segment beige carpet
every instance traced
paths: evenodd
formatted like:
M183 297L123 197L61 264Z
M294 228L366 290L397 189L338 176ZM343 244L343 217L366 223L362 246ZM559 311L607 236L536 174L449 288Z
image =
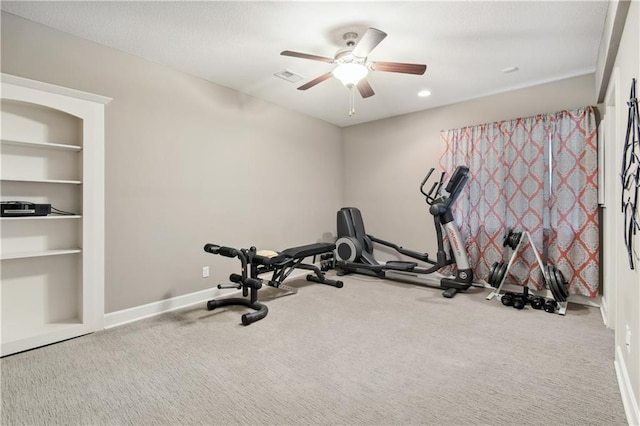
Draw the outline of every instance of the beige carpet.
M438 290L350 275L341 289L298 280L287 282L300 288L298 294L283 296L279 290L269 289L260 291L271 312L265 319L247 327L240 325L240 315L246 308L207 311L203 304L1 359L2 425L123 425L166 424L259 425L348 424L371 425L625 425L626 421L613 366L613 332L604 328L599 310L571 304L565 317L530 309L518 311L484 299L485 289L474 289L445 300Z

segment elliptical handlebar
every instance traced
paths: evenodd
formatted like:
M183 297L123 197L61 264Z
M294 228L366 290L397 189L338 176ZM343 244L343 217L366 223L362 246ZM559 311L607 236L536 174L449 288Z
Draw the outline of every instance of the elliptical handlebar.
M458 166L453 173L445 189L448 195L445 199L440 200L442 187L444 183L445 172L442 172L439 180L432 185L428 192L425 192L425 186L435 169L431 168L421 183L420 188L420 192L425 196L427 204L431 206L438 200L448 206L455 202L465 184L468 179L469 168L465 166Z
M466 183L469 178L469 168L466 166L458 166L455 170L445 189L449 194L449 196L446 202L447 207L456 201Z
M424 191L424 187L426 183L429 179L432 173L433 173L435 169L433 168L431 168L421 183L420 188L420 192L427 197L428 197L431 192L432 192L433 188L427 193Z
M428 192L425 192L424 188L431 175L432 175L435 169L431 168L422 182L420 186L420 192L425 196L427 204L432 205L439 196L443 183L445 174L446 173L442 172L439 180L432 185Z

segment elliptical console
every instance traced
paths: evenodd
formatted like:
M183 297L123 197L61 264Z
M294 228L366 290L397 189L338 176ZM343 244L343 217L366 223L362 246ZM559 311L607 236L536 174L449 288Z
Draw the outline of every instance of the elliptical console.
M459 231L454 222L451 207L458 197L468 179L469 168L465 166L458 166L445 188L447 195L442 195L441 191L445 173L425 192L425 186L434 171L433 167L421 183L420 191L425 197L426 203L430 206L429 211L433 216L437 237L438 250L435 260L430 259L428 254L406 249L393 243L378 238L366 233L361 213L356 207L343 207L337 214L337 236L335 254L335 265L343 273L357 273L421 284L444 289L443 296L451 298L459 291L468 289L473 284L473 273ZM419 266L418 262L402 261L391 261L380 264L373 255L374 243L389 247L401 254L431 265L427 267ZM428 277L440 269L455 263L457 267L456 275L449 277ZM446 253L444 248L443 228L447 234L450 245L450 252Z

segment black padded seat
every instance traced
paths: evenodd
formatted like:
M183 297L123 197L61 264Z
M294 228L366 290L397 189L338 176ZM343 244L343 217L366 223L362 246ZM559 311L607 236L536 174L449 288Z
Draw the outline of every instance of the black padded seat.
M315 243L307 245L289 248L282 251L276 255L271 257L258 256L254 256L253 263L266 266L286 264L292 262L303 259L310 256L314 256L333 251L335 248L335 244L331 243Z
M335 244L331 243L315 243L302 246L290 248L284 250L279 254L296 259L317 255L333 251L335 248Z

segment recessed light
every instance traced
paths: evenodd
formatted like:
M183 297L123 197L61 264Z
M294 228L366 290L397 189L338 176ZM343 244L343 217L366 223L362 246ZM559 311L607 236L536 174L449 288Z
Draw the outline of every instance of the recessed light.
M427 97L431 95L431 91L427 90L421 90L418 94L419 97Z
M512 66L502 69L503 74L504 73L510 73L518 71L520 69L516 66Z

